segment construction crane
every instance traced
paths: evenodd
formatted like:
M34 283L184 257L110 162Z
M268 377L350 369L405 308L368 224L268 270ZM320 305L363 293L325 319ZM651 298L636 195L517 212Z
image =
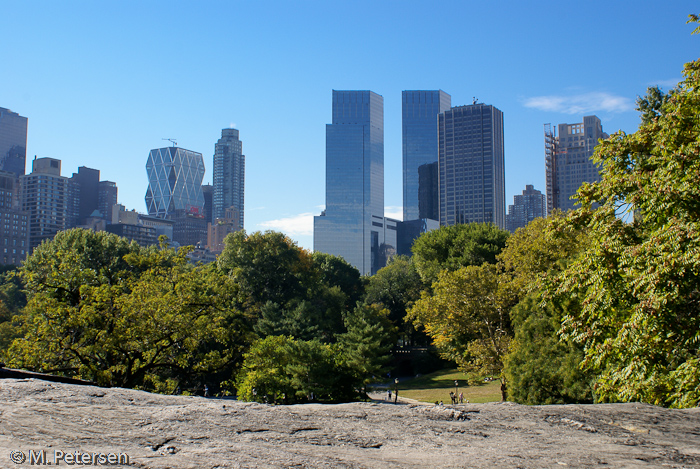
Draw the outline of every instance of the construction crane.
M173 147L176 147L177 145L177 143L175 139L168 138L164 138L161 140L166 140L171 142Z

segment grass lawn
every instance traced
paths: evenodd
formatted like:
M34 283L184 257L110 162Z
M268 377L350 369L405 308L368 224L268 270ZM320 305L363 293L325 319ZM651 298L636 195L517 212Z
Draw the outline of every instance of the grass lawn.
M456 369L447 369L404 381L399 384L399 396L431 403L442 400L444 404L450 404L450 398L449 393L455 391L454 380L459 381L459 391L464 393L465 402L478 403L501 401L500 381L496 380L475 386L467 386L466 376Z

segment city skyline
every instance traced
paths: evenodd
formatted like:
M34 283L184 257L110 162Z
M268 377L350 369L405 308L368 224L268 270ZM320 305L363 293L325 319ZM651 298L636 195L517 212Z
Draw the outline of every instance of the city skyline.
M654 2L613 5L602 2L548 5L537 9L513 1L498 7L445 2L438 10L416 2L377 5L366 2L350 5L309 3L300 5L207 3L203 5L157 2L106 5L78 1L67 6L32 1L3 3L3 11L12 18L5 35L13 40L0 51L0 60L14 71L0 77L0 106L28 118L27 158L58 158L69 171L83 166L100 169L103 177L119 186L119 203L145 213L143 195L148 185L143 155L172 137L180 146L204 154L205 183L212 182L214 146L223 127L240 129L246 144L245 229L249 232L268 229L282 230L308 249L312 246L313 217L324 207L324 125L329 122L328 101L332 89L370 89L384 97L385 133L384 191L386 216L402 219L402 90L444 90L451 95L453 107L471 103L474 97L504 112L506 204L528 184L545 191L543 123L581 122L583 115L598 115L606 132L635 131L640 120L633 101L651 85L661 85L666 91L681 79L682 64L696 58L700 38L689 35L694 26L684 24L697 5L683 1L661 6ZM471 24L459 46L444 42L444 31L467 22ZM361 20L354 12L371 4L375 14ZM234 12L239 26L233 34L224 25ZM653 18L656 34L647 34L641 27ZM236 60L220 60L231 53Z

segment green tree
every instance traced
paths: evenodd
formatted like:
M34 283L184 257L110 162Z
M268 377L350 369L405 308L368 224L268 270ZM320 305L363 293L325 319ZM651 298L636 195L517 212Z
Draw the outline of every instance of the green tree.
M550 294L573 295L581 299L581 311L568 313L563 320L566 336L583 344L585 352L584 366L600 374L595 390L603 400L633 400L682 407L697 405L700 394L698 387L700 365L700 157L700 60L685 64L685 78L673 93L656 106L657 97L650 96L639 105L640 110L659 107L658 113L647 117L634 134L616 133L597 147L593 160L602 165L601 182L582 186L577 195L582 208L570 214L568 220L572 227L586 227L591 232L591 243L581 256L567 268L559 282L550 285ZM635 211L635 222L627 223L616 216L626 209Z
M103 385L172 391L177 386L230 367L241 359L241 347L245 342L240 325L242 317L223 300L234 295L229 284L215 269L204 267L195 268L187 263L187 249L143 249L114 235L83 230L70 230L56 235L53 241L45 242L28 258L20 272L27 285L29 300L20 317L22 336L10 346L10 364L23 368L91 380Z
M338 257L325 255L312 255L281 233L269 231L264 233L258 232L248 235L241 231L227 236L224 250L217 260L218 267L239 289L238 306L254 317L256 332L262 337L269 335L289 335L302 340L318 339L326 343L335 342L335 336L344 331L343 314L351 308L348 295L355 297L363 290L358 270Z
M0 362L6 361L5 353L13 340L19 336L19 332L12 319L20 313L21 309L26 305L26 297L22 289L22 284L20 278L16 275L17 271L17 267L13 266L6 266L0 274Z
M416 269L425 283L429 285L436 281L440 272L445 269L453 271L466 266L480 265L484 263L496 264L496 256L501 252L509 235L507 231L502 230L492 224L468 223L441 227L420 236L415 242L412 249Z
M583 347L571 340L561 340L559 336L562 317L580 307L575 299L557 299L542 306L540 292L533 292L511 309L510 315L514 331L514 337L510 349L504 360L509 399L524 404L562 404L588 402L593 401L592 386L595 376L589 371L583 371L580 366L583 359Z
M364 281L358 269L351 265L341 257L321 252L313 252L313 262L316 269L320 274L320 281L325 284L331 287L338 287L347 297L347 306L350 310L356 303L362 299L364 292Z
M562 212L555 212L547 218L539 218L532 221L525 227L519 229L507 240L505 249L497 256L503 268L512 275L512 286L519 302L510 312L514 338L504 362L509 394L509 398L517 402L529 404L541 404L587 402L592 400L591 388L592 374L581 371L580 364L583 358L583 347L570 340L561 340L559 336L562 318L568 311L580 308L577 298L559 298L544 304L541 297L543 285L560 274L562 268L584 248L586 240L585 234L579 230L566 229Z
M226 237L224 251L217 257L217 264L220 270L228 275L240 288L241 301L259 307L268 302L284 305L291 300L305 297L309 285L317 281L311 255L282 233L270 231L247 234L242 230L230 234Z
M411 259L405 256L395 256L390 260L389 264L368 279L364 303L370 305L374 304L379 305L389 311L389 319L399 329L401 339L404 344L413 344L417 341L425 341L426 335L416 331L411 321L404 321L408 310L419 298L423 289L423 283Z
M357 384L363 386L365 394L367 384L380 380L388 370L387 365L391 358L390 352L396 341L396 328L389 319L387 311L376 306L360 305L346 316L345 323L348 332L340 335L338 341L343 364L350 370Z
M348 371L336 359L337 354L331 346L317 341L304 341L285 336L268 336L255 342L245 355L244 362L235 382L238 398L242 400L273 403L295 404L315 400L323 402L336 402L354 400L356 396L352 384L352 379Z
M424 327L438 349L445 358L455 362L466 372L475 372L498 376L501 380L502 399L506 399L506 378L503 372L503 360L508 351L513 334L510 324L509 312L516 300L510 276L500 271L498 265L484 264L480 266L463 267L455 271L444 270L433 285L433 295L424 292L409 313L409 317Z

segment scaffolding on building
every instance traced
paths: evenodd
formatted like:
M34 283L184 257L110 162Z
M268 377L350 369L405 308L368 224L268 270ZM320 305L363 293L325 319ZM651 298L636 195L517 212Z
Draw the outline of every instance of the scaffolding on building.
M546 180L547 212L545 216L552 213L557 204L556 199L559 193L559 189L556 176L556 149L557 145L556 136L556 127L553 131L551 123L544 124L545 148L545 162Z

